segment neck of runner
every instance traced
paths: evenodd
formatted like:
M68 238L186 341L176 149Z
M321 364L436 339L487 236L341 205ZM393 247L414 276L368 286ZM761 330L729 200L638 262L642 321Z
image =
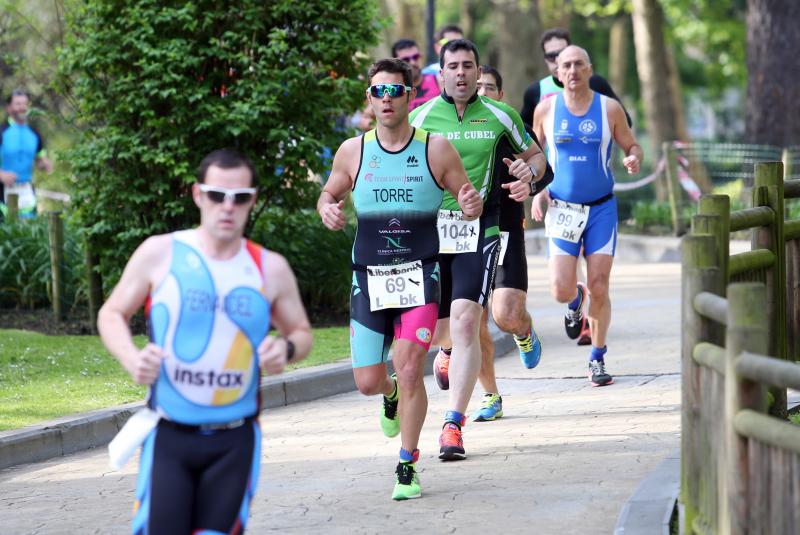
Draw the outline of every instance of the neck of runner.
M576 113L587 110L591 104L593 96L592 90L587 86L572 90L565 86L564 93L564 101L571 113Z
M406 121L405 121L393 127L382 126L379 122L376 129L377 137L382 147L387 150L393 152L399 151L407 145L412 134L412 126Z
M242 235L229 239L222 240L213 236L201 225L197 230L198 234L198 243L201 250L209 257L215 260L228 260L234 257L238 253L242 246Z

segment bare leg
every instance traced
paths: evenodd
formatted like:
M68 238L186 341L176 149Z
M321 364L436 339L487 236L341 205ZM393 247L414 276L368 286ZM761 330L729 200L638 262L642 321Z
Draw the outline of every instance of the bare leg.
M494 365L495 349L488 327L488 308L483 309L480 331L481 365L478 377L480 383L484 391L488 393L499 393L497 385Z
M614 258L610 255L594 254L587 257L587 278L590 301L588 313L592 337L592 347L603 348L606 344L606 339L611 317L611 306L609 296L609 284L610 272Z
M427 395L423 379L423 363L427 352L424 348L408 340L395 340L392 357L397 376L397 380L400 393L398 408L400 419L401 444L404 449L411 452L418 447L419 437L427 412L428 402Z
M479 333L482 308L478 303L464 299L455 299L451 306L450 330L453 346L449 370L450 386L449 404L451 409L463 414L465 413L476 382L481 363Z

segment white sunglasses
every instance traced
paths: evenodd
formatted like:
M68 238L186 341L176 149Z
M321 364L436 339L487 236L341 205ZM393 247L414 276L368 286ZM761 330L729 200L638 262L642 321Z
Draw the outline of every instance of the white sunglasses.
M206 194L209 199L214 203L221 204L226 200L231 200L234 205L243 205L249 203L254 197L256 193L256 187L231 189L205 184L198 184L200 191Z

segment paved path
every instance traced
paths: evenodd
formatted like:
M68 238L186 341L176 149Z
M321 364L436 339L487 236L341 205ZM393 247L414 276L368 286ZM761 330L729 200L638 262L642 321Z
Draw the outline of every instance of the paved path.
M528 304L545 347L542 363L533 371L524 370L515 354L498 359L497 366L506 417L493 423L469 423L465 428L466 461L445 464L436 459L439 428L448 397L427 378L431 409L420 440L423 499L398 504L390 499L399 440L382 437L377 422L378 401L353 393L267 411L263 417L264 439L262 476L249 527L250 533L463 533L611 534L621 507L647 473L679 446L679 381L680 267L676 264L616 264L612 276L611 294L614 310L607 362L616 384L603 388L592 388L584 376L588 349L576 346L563 335L562 307L554 305L545 288L545 260L530 256L532 289ZM8 533L128 533L136 467L132 461L121 473L108 470L104 449L0 471L0 531ZM472 409L481 395L476 389Z

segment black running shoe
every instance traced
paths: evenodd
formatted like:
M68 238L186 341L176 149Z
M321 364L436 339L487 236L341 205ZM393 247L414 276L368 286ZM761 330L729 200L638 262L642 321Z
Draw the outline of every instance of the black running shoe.
M589 378L593 386L605 386L613 383L613 377L607 373L603 360L591 360L589 363Z
M587 293L586 288L582 283L578 283L579 291L581 295L581 302L576 311L569 308L568 309L565 315L565 328L567 336L571 339L576 339L580 336L583 326L583 306Z

